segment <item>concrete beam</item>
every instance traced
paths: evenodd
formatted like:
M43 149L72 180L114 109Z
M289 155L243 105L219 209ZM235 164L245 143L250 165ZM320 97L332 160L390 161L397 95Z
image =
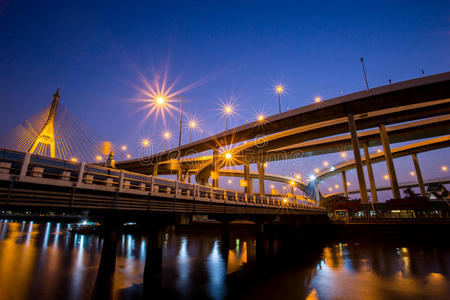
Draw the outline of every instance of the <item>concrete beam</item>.
M370 189L373 203L378 203L378 199L377 195L376 188L375 180L373 172L372 165L369 152L367 143L363 143L364 155L364 157L366 164L370 186Z
M358 138L356 130L356 126L354 116L353 114L348 114L347 119L348 117L348 123L349 129L352 139L352 144L354 155L357 174L359 184L359 188L361 193L361 202L368 202L367 192L365 180L362 163Z
M413 156L412 157L415 168L415 170L419 186L419 188L423 197L426 197L426 194L423 179L420 167L416 153L415 153L411 155Z
M388 137L385 125L383 125L383 124L379 126L381 139L384 151L385 159L389 175L389 179L391 184L393 196L396 200L401 198L399 187L394 165Z

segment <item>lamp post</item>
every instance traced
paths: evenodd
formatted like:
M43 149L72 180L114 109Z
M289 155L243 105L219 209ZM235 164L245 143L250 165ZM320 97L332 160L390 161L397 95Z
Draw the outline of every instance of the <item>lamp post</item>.
M165 131L163 134L163 151L167 150L166 149L166 140L169 140L171 138L171 134L170 131Z
M192 141L192 136L193 130L197 128L197 122L193 120L189 122L190 136L189 143L193 142Z
M279 112L281 115L281 94L283 91L284 90L282 85L277 85L279 86L276 86L275 90L278 96L278 102Z
M233 109L231 105L226 105L224 108L226 123L226 131L228 128L228 121L229 115L233 113Z
M180 109L180 118L179 127L178 146L178 152L177 159L178 163L180 161L181 153L181 142L182 126L183 106L183 96L174 96L169 98L165 98L162 96L160 96L155 99L155 100L158 105L165 105L168 99L169 100L179 99L181 100Z

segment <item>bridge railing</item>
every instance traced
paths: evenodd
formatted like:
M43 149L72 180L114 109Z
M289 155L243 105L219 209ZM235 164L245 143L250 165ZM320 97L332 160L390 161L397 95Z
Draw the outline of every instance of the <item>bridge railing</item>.
M75 186L82 184L86 186L102 186L113 191L125 192L144 192L163 197L184 197L188 199L230 203L239 203L251 206L266 206L286 208L290 207L305 208L316 208L318 207L297 200L278 195L263 196L236 191L184 182L141 174L89 164L74 162L28 154L9 150L0 150L0 174L18 175L19 178L41 178L55 180L66 185Z

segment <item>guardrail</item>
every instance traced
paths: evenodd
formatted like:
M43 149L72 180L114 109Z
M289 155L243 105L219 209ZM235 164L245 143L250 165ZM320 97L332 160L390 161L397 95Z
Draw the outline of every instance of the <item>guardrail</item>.
M146 175L115 169L103 167L96 165L62 160L4 149L0 149L0 175L13 176L21 181L45 179L52 184L66 186L74 186L82 188L96 188L125 193L142 194L170 198L178 198L216 202L233 203L238 203L242 205L284 208L317 209L317 206L305 203L301 200L278 196L264 196L217 188Z

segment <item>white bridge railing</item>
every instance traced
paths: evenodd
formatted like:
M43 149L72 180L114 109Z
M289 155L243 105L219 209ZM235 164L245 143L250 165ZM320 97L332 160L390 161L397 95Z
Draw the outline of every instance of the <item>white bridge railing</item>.
M101 190L148 195L170 198L178 198L198 200L221 201L254 206L265 206L283 208L319 209L316 205L308 204L299 199L273 195L261 197L256 194L248 194L241 192L183 182L120 170L95 165L62 160L3 149L0 149L0 176L14 176L16 180L23 181L27 179L49 179L57 185L85 188L93 188Z

